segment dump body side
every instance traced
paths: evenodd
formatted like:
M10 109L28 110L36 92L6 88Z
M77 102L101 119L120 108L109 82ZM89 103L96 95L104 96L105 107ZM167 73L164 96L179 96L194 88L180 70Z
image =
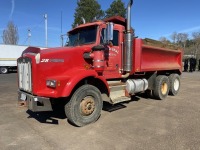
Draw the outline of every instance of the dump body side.
M177 50L173 50L168 48L163 48L154 46L146 45L143 43L142 39L134 39L133 58L133 68L132 73L136 73L154 71L171 71L175 70L180 72L181 74L182 70L182 50L178 49Z

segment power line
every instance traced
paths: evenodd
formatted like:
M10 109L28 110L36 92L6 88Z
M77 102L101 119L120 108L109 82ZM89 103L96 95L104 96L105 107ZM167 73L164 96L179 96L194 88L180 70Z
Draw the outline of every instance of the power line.
M1 44L2 42L3 44L3 35L0 36L2 40Z
M31 31L32 30L28 29L28 44L30 47L30 41L31 35Z
M48 47L48 36L47 29L48 31L47 26L47 14L44 14L45 24L45 46Z
M42 24L43 20L43 18L35 27L31 28L30 27L31 31L32 31L41 26L38 25Z
M22 45L25 45L28 40L28 36L23 43Z

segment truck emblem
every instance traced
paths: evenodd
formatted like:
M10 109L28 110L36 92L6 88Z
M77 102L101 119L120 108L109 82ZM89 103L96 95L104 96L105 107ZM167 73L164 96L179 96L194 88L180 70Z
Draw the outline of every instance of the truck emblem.
M64 62L64 59L43 59L42 58L41 63L44 62L42 63L53 62L57 62L55 63L60 62Z
M114 48L109 47L109 51L111 51L117 54L119 53L119 50L118 50Z
M42 59L41 62L49 62L49 59Z

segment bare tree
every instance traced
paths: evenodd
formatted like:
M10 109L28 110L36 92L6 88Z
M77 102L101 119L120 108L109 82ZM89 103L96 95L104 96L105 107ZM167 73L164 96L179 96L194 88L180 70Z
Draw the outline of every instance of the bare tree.
M199 51L200 47L200 32L193 32L192 35L194 41L194 45L193 49L194 47L193 53L195 57L196 57Z
M165 37L160 37L159 40L160 41L165 44L170 44L170 41Z
M188 34L186 33L178 33L177 36L177 44L185 50L187 39L188 41Z
M172 33L171 38L173 43L175 44L177 40L177 32L173 32L175 33Z
M16 27L12 21L10 21L9 23L8 21L7 28L8 29L3 30L3 43L6 44L17 45L18 43L19 38L18 34L18 30L17 25Z

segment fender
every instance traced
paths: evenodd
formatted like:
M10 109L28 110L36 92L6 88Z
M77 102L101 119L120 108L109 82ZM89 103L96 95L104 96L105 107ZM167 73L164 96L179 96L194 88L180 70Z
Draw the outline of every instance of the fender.
M100 80L104 83L107 88L107 89L109 93L109 89L108 84L105 78L104 78L100 76L98 76L97 72L93 70L89 70L77 69L77 68L72 71L71 69L69 74L68 72L67 75L69 79L66 84L64 88L62 93L62 97L68 97L71 93L74 88L79 82L85 78L89 77L93 77Z

